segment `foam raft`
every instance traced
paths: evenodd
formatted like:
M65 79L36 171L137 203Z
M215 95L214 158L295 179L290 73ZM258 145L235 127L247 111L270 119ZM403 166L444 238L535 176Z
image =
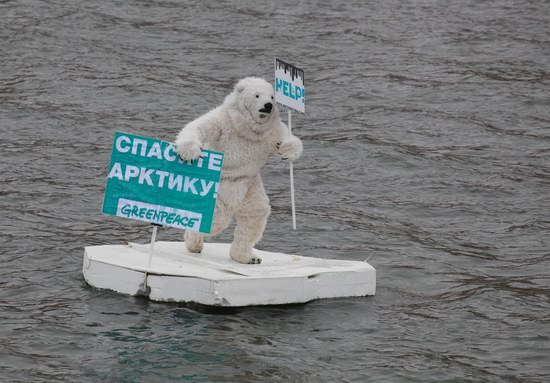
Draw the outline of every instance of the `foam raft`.
M83 275L88 284L97 288L106 289L129 295L145 295L155 301L193 302L205 305L234 307L254 305L266 305L304 303L315 299L374 295L376 286L376 270L366 262L322 259L255 250L262 259L261 265L245 265L232 261L229 256L229 244L215 243L206 243L201 254L187 253L182 242L162 242L155 242L150 268L148 267L150 246L131 243L127 245L109 245L85 247L83 266Z

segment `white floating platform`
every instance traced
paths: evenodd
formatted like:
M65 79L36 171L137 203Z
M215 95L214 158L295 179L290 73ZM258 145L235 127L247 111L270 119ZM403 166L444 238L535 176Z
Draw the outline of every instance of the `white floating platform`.
M92 286L131 295L148 295L152 301L194 302L206 305L235 307L239 306L302 303L321 298L329 298L374 295L376 286L376 270L366 262L330 260L254 250L263 259L260 265L239 264L229 258L229 244L205 243L203 252L199 254L188 253L183 242L156 242L151 267L147 267L150 245L140 244L92 246L85 248L83 267L84 279Z

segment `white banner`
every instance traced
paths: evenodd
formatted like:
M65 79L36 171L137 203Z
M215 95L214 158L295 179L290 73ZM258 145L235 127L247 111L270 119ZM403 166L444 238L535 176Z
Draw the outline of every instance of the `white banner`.
M304 75L304 71L285 62L276 58L275 61L275 99L278 104L288 107L300 113L305 113L305 98Z

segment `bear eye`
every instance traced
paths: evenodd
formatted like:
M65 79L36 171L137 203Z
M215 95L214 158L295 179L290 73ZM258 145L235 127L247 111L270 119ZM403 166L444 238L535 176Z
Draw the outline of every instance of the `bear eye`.
M259 98L259 95L257 93L256 98Z
M271 100L275 99L273 98L275 97L271 96Z

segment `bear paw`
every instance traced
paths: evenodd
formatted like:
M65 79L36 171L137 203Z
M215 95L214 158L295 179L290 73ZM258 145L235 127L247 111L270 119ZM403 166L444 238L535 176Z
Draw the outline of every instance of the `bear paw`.
M261 264L262 260L261 258L253 256L249 262L247 263L250 264Z
M263 261L262 260L261 258L255 255L254 255L252 251L248 252L238 251L233 245L230 250L230 257L237 262L244 264L259 264Z
M284 160L288 160L293 161L297 159L301 156L303 148L302 144L300 140L296 138L285 141L277 144L278 153L280 157Z
M181 159L187 161L191 161L196 159L200 157L202 152L200 143L196 141L186 141L182 142L177 142L177 152Z
M192 253L200 253L203 249L204 239L202 235L198 233L192 231L186 230L184 236L185 244L188 251Z

